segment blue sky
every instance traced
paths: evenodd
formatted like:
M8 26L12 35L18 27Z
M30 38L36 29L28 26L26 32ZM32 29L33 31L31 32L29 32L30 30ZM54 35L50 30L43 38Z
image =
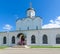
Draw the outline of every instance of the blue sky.
M53 28L60 27L60 23L59 25L60 21L60 0L6 0L0 0L0 31L4 31L6 27L8 29L13 28L10 30L15 30L16 29L16 25L15 25L17 17L23 18L26 17L26 11L29 7L30 1L32 2L32 5L33 7L36 11L36 16L38 16L42 17L43 21L43 23L42 27L44 28L49 27L53 27L51 28L55 27Z

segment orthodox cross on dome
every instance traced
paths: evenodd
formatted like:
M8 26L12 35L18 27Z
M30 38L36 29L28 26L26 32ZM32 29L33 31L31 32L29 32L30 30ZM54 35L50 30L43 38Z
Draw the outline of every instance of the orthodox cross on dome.
M30 8L32 8L32 2L30 2Z
M30 2L30 6L27 10L27 15L30 19L31 18L35 17L35 11L33 7L32 9L32 2Z

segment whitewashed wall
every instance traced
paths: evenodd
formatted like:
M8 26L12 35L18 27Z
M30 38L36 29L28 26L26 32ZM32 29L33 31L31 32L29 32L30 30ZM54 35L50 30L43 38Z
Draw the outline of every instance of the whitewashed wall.
M27 39L26 44L29 45L54 45L52 46L60 45L60 44L56 44L56 35L59 34L60 34L60 29L58 28L56 29L47 29L35 30L27 30L19 31L15 31L7 33L5 32L0 32L0 46L12 46L17 45L18 40L17 39L17 35L20 33L22 33L26 35L26 41ZM43 40L42 39L44 34L47 35L48 39L48 44L43 44ZM36 39L36 44L31 44L31 36L34 35L35 35ZM12 36L15 36L16 43L14 44L11 43L12 41L11 42ZM7 43L5 44L3 44L3 37L6 36L7 38Z
M30 18L26 18L21 20L17 20L16 23L16 30L27 30L28 26L29 28L30 29L36 29L36 26L38 26L38 29L41 29L42 23L42 19L39 17L37 17L32 19Z

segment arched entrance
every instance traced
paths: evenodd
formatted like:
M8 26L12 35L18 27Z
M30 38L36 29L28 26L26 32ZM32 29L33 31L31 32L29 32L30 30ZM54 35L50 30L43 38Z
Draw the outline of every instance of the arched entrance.
M26 43L26 37L23 33L19 33L17 36L18 40L18 43L16 44L21 45L25 45Z
M57 34L56 37L56 44L60 44L60 34Z
M48 44L48 39L46 34L44 34L42 40L43 38L43 44Z

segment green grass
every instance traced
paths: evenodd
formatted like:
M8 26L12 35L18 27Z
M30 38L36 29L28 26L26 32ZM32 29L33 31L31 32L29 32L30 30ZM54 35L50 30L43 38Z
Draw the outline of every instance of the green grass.
M30 48L60 48L60 46L30 46Z
M0 46L0 49L4 49L9 47L8 46Z

